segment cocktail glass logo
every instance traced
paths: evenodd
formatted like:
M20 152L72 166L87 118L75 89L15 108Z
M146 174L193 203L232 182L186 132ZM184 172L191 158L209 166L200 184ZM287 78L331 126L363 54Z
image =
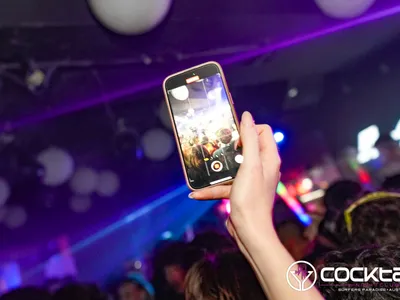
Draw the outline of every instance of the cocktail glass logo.
M297 291L306 291L312 288L315 284L317 280L317 272L313 265L306 261L297 261L289 266L286 273L286 278L288 283L290 287ZM311 278L314 274L313 279Z
M387 268L377 267L372 268L362 267L352 267L354 268L340 267L336 268L332 267L325 267L320 270L319 276L313 265L306 261L297 261L290 265L286 273L286 278L290 287L297 291L303 292L309 290L315 285L318 278L320 278L320 282L326 285L337 285L344 284L343 286L349 287L376 288L385 288L393 291L395 287L397 292L400 288L400 267Z

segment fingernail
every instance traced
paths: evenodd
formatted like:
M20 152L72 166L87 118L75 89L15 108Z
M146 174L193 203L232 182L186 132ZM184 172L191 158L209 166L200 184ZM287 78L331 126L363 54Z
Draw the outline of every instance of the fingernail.
M225 222L225 227L228 228L228 219L226 219Z
M254 126L254 121L251 114L249 112L245 111L242 116L242 122L244 126L249 127Z
M193 192L188 195L188 196L190 199L194 199L194 193Z

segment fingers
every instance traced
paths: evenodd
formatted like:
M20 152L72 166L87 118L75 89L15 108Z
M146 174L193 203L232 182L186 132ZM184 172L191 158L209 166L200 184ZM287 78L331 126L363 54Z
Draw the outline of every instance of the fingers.
M249 112L244 112L242 116L240 127L240 132L241 140L243 147L243 152L244 160L243 165L256 165L260 163L260 153L258 139L258 134L252 116Z
M243 147L242 146L242 142L240 137L235 143L234 145L234 149L237 150L237 148ZM264 126L267 126L265 125L256 125L256 129L259 135L262 131Z
M225 199L230 197L231 186L223 185L219 185L221 186L216 186L207 188L193 192L189 194L189 198L199 200L212 200Z
M280 158L278 150L277 145L274 138L273 132L270 126L266 125L258 125L257 128L259 136L260 154L261 159L263 163L267 163L272 166L276 164L276 165L279 169L280 163Z

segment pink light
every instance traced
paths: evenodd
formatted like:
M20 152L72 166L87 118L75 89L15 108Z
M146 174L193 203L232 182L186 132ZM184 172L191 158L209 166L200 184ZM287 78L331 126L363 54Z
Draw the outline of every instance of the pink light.
M232 213L231 212L231 208L229 200L225 203L225 209L228 214Z
M218 207L219 212L224 215L229 214L230 214L231 210L230 202L229 199L223 199L221 203Z

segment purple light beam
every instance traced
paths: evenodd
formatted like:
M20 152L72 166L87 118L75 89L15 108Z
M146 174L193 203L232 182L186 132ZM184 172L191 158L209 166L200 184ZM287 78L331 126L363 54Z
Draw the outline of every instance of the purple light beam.
M256 50L241 54L235 55L230 58L221 61L221 65L228 65L261 55L290 47L297 44L302 43L334 33L370 22L377 21L400 13L400 5L394 7L366 15L362 17L345 22L328 28L303 35L272 45L260 48ZM50 111L24 118L20 120L0 124L0 132L7 128L15 129L36 123L45 121L53 118L85 109L120 98L156 87L161 84L164 78L159 78L146 83L142 83L133 87L113 92L109 94L95 99L78 101L76 104L63 106Z

